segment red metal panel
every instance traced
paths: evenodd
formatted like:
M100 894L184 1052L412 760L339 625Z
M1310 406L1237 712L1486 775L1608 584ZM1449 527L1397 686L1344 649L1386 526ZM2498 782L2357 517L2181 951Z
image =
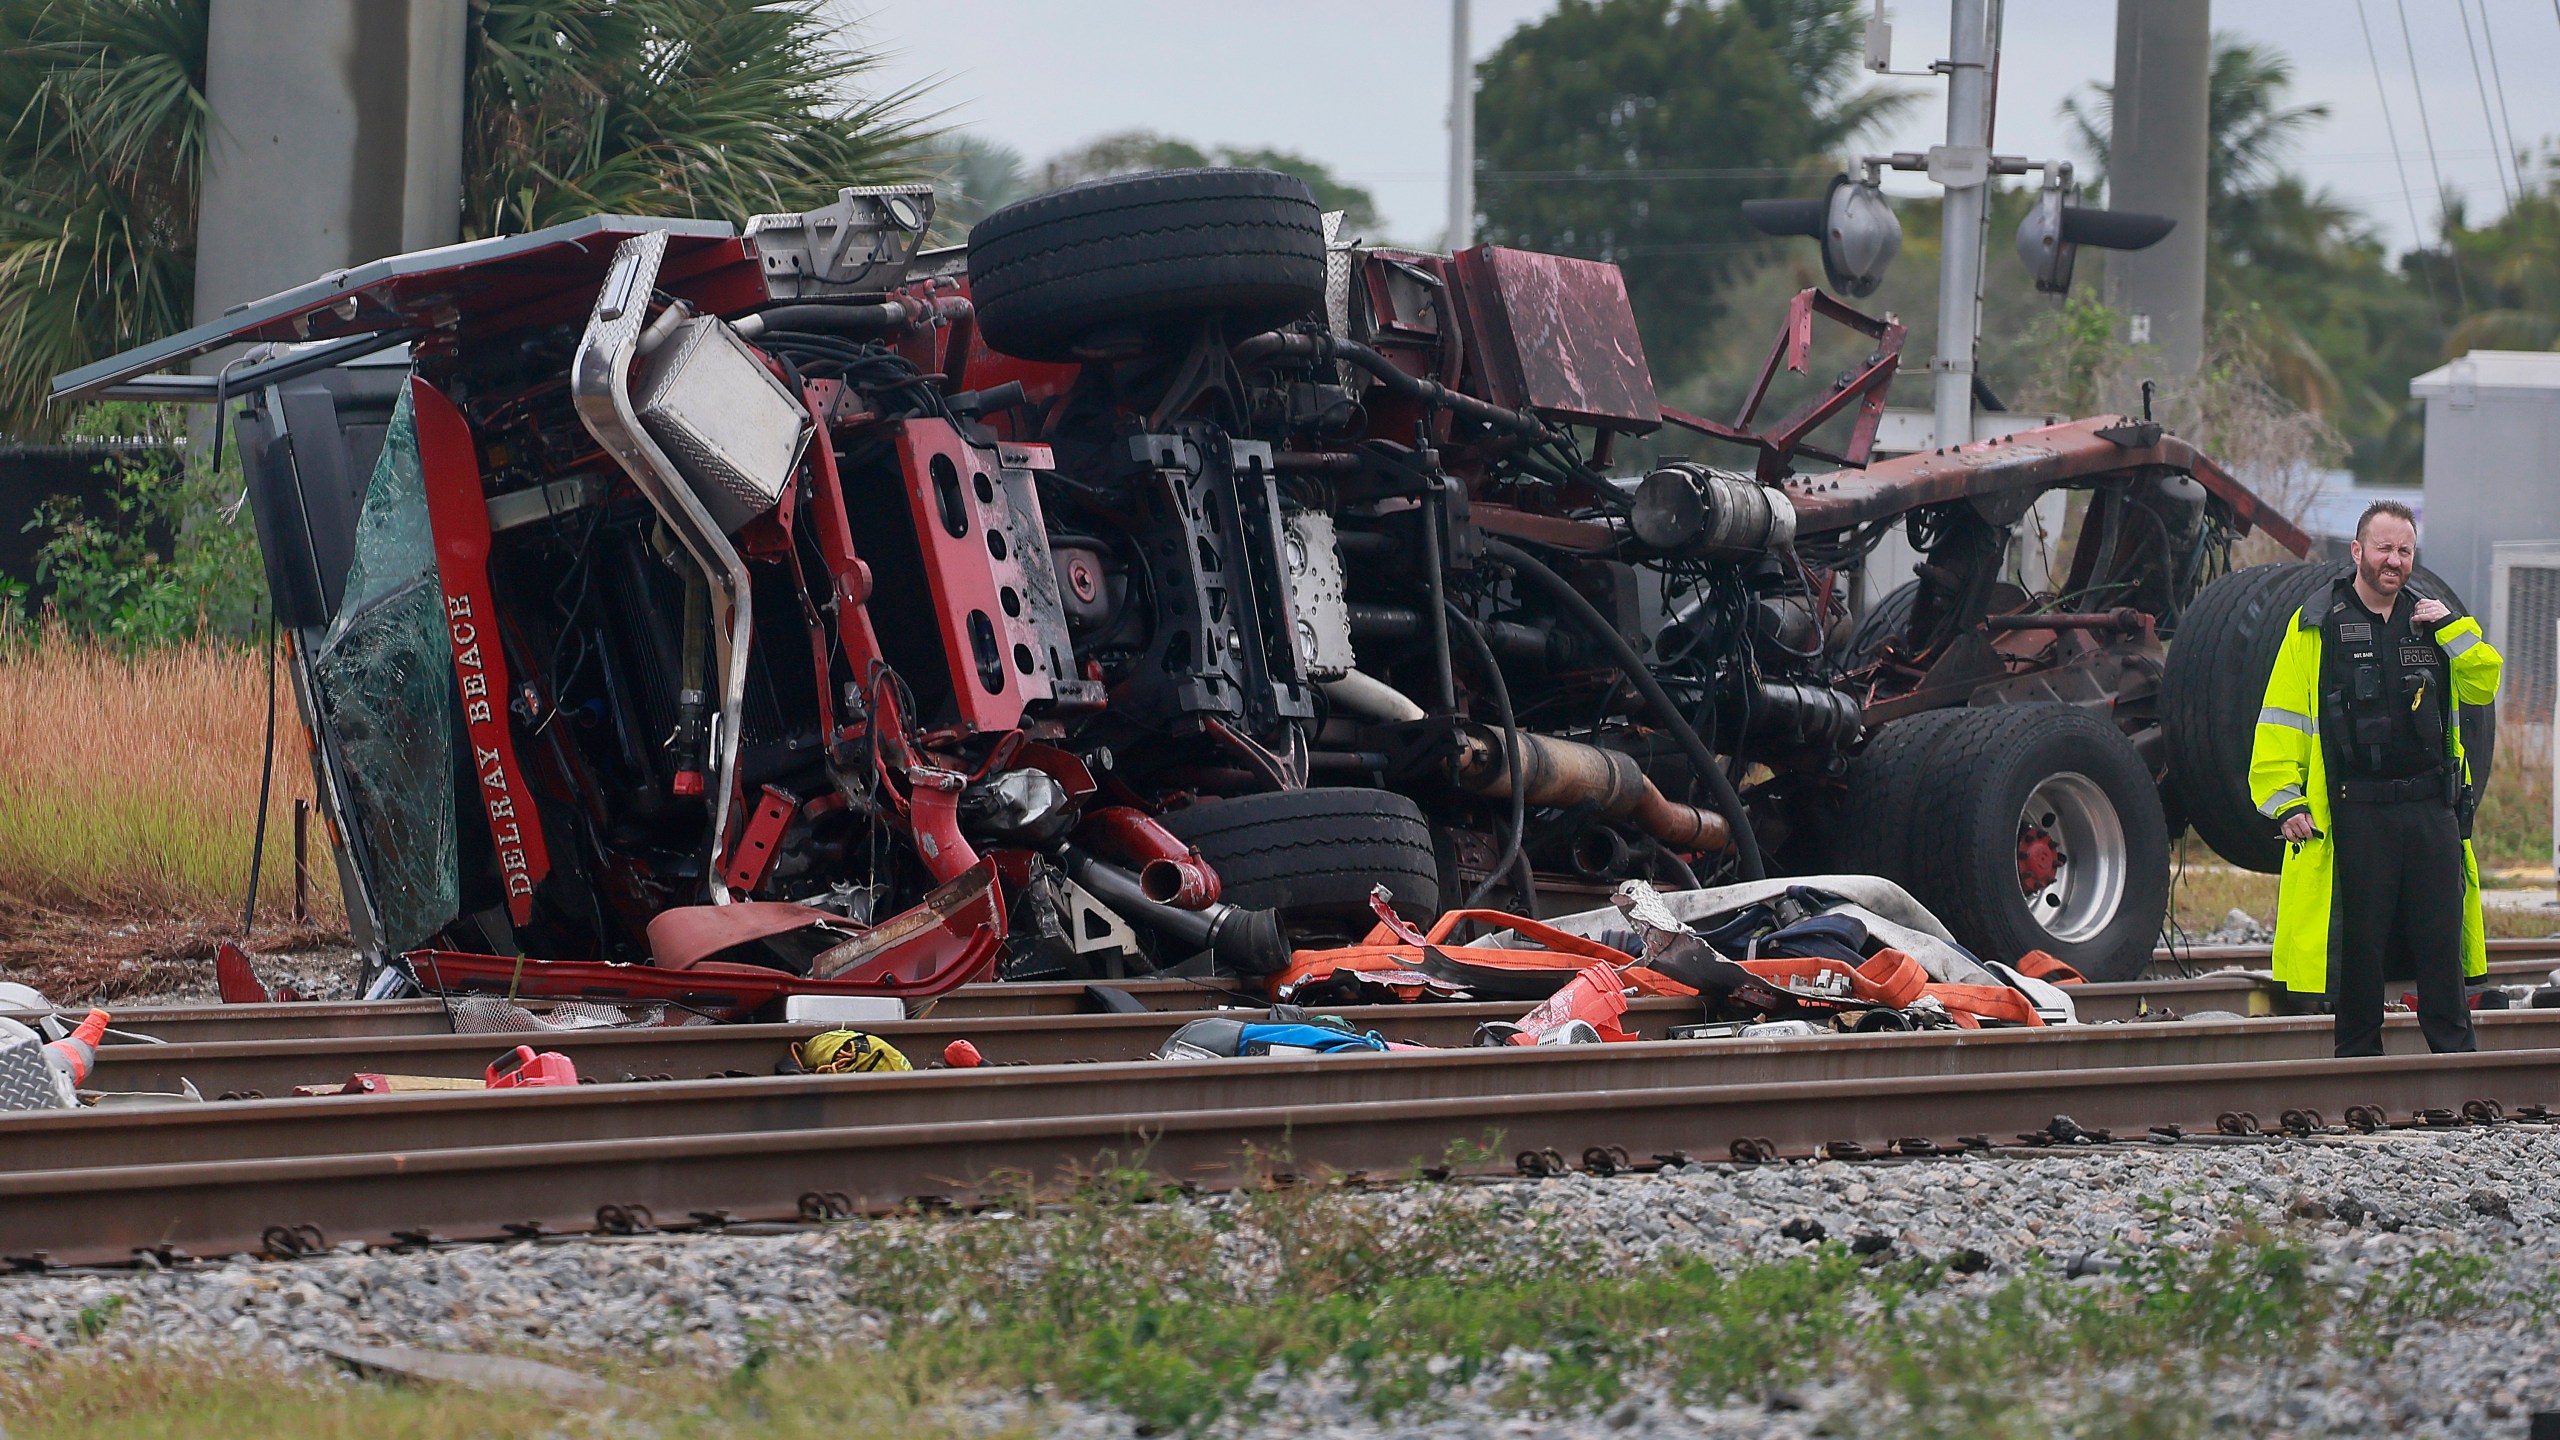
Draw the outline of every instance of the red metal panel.
M472 756L512 920L521 925L530 921L533 890L550 869L543 831L514 750L508 706L509 682L487 570L491 538L482 480L468 423L456 407L435 388L413 375L409 391L452 651Z
M1824 534L1931 504L2055 486L2154 466L2191 474L2233 509L2243 529L2255 526L2298 555L2308 553L2308 537L2189 442L2163 432L2147 445L2120 444L2103 433L2132 423L2119 416L2100 416L2025 430L2011 436L1893 458L1857 471L1845 470L1788 479L1784 484L1797 512L1799 534Z
M757 807L746 823L739 841L728 861L725 880L732 892L745 896L762 888L777 861L779 844L800 807L797 797L770 785L764 787Z
M1017 729L1028 702L1052 698L1053 690L1040 639L1027 622L1022 558L1012 551L1005 486L996 451L972 447L947 420L929 419L903 421L897 432L898 454L961 720L968 728L981 732Z
M1450 258L1467 296L1461 313L1469 323L1468 343L1499 403L1531 409L1551 418L1637 430L1655 429L1663 418L1621 273L1613 264L1483 245Z

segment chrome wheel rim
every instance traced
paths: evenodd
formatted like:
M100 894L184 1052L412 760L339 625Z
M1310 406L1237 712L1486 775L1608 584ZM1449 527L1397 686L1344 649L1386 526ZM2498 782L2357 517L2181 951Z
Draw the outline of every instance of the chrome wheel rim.
M2094 781L2074 771L2051 775L2036 786L2022 808L2017 826L2021 897L2036 924L2057 941L2074 943L2092 940L2110 926L2124 901L2130 862L2123 826L2111 801Z

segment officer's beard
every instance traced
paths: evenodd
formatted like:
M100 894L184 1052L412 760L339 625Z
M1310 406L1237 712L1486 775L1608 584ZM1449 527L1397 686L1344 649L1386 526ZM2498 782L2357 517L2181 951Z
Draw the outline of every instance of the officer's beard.
M2408 572L2403 568L2386 572L2378 562L2360 559L2356 563L2358 577L2365 589L2388 599L2395 597L2406 581Z

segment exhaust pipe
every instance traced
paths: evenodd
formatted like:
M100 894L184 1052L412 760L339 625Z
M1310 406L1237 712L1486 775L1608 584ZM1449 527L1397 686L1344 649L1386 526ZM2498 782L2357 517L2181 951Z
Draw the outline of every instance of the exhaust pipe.
M1628 821L1676 850L1721 851L1731 842L1731 829L1722 814L1669 800L1654 784L1631 755L1523 730L1518 735L1524 797L1529 804L1557 809L1589 802L1610 818ZM1497 798L1511 797L1514 781L1508 770L1504 736L1485 727L1469 725L1461 734L1456 783L1472 793Z
M1083 838L1116 864L1138 866L1138 881L1146 898L1153 903L1196 912L1220 900L1220 879L1195 847L1187 846L1146 813L1132 806L1109 806L1090 811L1080 829Z
M1126 918L1192 950L1210 952L1218 964L1241 976L1255 977L1277 973L1289 964L1289 945L1274 912L1212 902L1197 910L1179 909L1150 898L1138 877L1069 843L1058 846L1058 860L1072 880Z

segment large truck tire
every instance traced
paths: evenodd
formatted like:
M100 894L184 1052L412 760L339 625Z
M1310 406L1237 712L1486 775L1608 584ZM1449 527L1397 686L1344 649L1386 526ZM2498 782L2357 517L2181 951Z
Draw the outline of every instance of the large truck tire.
M1390 790L1328 786L1207 801L1164 815L1162 824L1179 839L1195 847L1220 876L1222 900L1247 908L1276 910L1293 926L1334 929L1356 936L1369 930L1371 887L1387 884L1398 912L1426 922L1440 914L1441 896L1430 827L1415 802Z
M1868 738L1863 749L1848 763L1844 793L1833 820L1827 865L1837 873L1878 875L1908 887L1914 879L1911 855L1917 797L1938 743L1964 711L1960 708L1924 712L1885 724Z
M2279 873L2285 847L2251 798L2247 772L2268 676L2295 611L2349 571L2345 562L2302 562L2249 567L2226 576L2204 589L2184 616L2170 645L2162 685L2162 710L2170 776L2188 824L2224 861L2260 873ZM2494 706L2463 706L2460 719L2465 747L2477 776L2487 777L2496 743ZM2458 614L2469 614L2461 598L2439 577L2420 566L2409 583L2420 596L2441 600Z
M2094 981L2138 979L2149 964L2169 900L2168 840L2157 788L2140 754L2116 727L2090 710L2062 704L2026 704L1958 710L1933 749L1908 820L1915 895L1979 958L2011 962L2029 950L2044 950Z
M1845 649L1842 664L1853 667L1864 664L1873 659L1886 643L1905 638L1916 604L1921 582L1913 579L1901 583L1882 595L1853 628Z
M1211 316L1222 316L1235 339L1322 309L1325 255L1320 209L1304 181L1272 170L1191 168L1092 181L1018 202L981 219L969 236L968 269L977 322L988 346L1008 355L1038 361L1069 361L1101 331L1117 344Z

